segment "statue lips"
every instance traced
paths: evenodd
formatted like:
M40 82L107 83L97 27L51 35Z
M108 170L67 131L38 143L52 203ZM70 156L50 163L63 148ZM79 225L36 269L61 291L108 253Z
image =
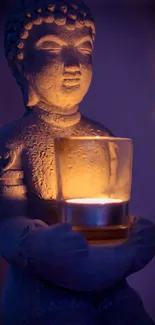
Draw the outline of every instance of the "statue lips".
M71 88L71 87L80 86L80 81L81 73L79 72L75 72L77 73L65 73L64 75L63 82L63 86Z

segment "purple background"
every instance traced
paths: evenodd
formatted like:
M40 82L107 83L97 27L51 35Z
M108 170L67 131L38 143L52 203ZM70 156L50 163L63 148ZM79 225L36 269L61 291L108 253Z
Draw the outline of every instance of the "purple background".
M101 122L119 136L131 137L133 139L134 147L133 182L131 204L131 213L143 217L147 218L155 222L155 89L155 8L151 6L152 1L144 0L123 0L116 4L116 0L87 0L86 3L90 5L96 17L97 31L96 46L94 54L94 76L90 91L81 105L81 109L84 114L92 118ZM11 0L1 0L0 17L0 110L0 125L3 125L22 115L24 111L21 93L7 66L4 56L3 43L3 24L5 20L9 6L15 1ZM144 302L146 308L155 321L155 258L146 268L137 274L132 276L129 280L131 284L140 294ZM4 281L4 268L1 263L0 268L0 283Z

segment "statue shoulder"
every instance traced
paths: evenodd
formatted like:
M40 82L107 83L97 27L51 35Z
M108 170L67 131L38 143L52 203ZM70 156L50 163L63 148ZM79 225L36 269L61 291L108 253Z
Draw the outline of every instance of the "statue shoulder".
M96 121L84 116L82 116L81 120L82 124L89 126L90 128L96 130L94 131L99 130L101 135L110 136L114 136L114 134L106 127L101 123Z
M21 118L1 127L0 130L0 149L4 146L11 145L13 143L22 141L22 130L24 127L24 119L23 117Z

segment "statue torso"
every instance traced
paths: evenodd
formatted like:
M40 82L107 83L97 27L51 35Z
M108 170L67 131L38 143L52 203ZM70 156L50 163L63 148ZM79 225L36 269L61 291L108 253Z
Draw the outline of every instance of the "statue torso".
M50 224L51 222L51 215L57 217L54 201L56 198L56 175L54 149L54 138L59 137L78 136L105 135L109 135L108 131L98 123L92 121L83 117L77 124L67 127L57 127L39 119L36 115L31 114L14 122L10 125L5 127L1 130L1 137L0 148L2 157L7 151L14 155L13 163L9 167L8 173L13 170L22 172L22 175L28 201L28 209L27 213L30 218L39 218Z

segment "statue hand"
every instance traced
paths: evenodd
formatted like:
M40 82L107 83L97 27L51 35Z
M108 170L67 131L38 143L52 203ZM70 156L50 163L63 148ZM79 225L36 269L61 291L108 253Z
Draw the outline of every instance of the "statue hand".
M131 228L128 240L124 243L120 245L93 247L91 249L92 254L105 262L105 268L110 272L107 274L107 285L110 280L110 279L115 282L127 277L132 274L142 269L151 261L155 254L155 225L150 221L146 219L135 217L131 217ZM109 276L109 281L108 280Z
M142 269L143 268L151 261L155 254L155 224L150 221L146 219L136 217L132 217L133 225L132 225L130 233L129 238L126 245L131 251L132 255L132 263L130 271L130 275L131 274Z
M56 224L56 225L43 228L39 228L35 230L31 233L31 239L29 242L29 259L32 260L30 255L42 264L47 263L47 265L50 260L52 265L56 268L65 266L66 267L75 262L74 261L78 262L78 259L87 257L88 253L88 246L87 242L81 233L76 231L72 231L72 225L66 223L62 224ZM25 235L20 242L20 246L24 248L25 247L24 242L28 242Z
M1 235L3 256L11 263L16 264L24 269L49 281L63 287L74 290L104 290L116 284L116 283L142 268L151 260L155 253L155 227L150 221L142 219L137 219L131 231L128 241L122 245L112 246L88 246L87 242L80 233L71 230L71 225L67 224L58 224L50 227L38 220L31 220L21 217L5 219L5 231Z
M58 224L49 228L45 231L47 235L51 245L53 245L52 251L52 255L53 259L57 260L58 263L63 264L74 263L74 259L85 257L88 255L88 244L86 240L80 232L72 230L72 226L69 224L65 223L63 224Z
M70 272L70 279L75 279L76 279L75 283L70 280L68 285L71 289L86 290L103 290L107 289L132 274L142 269L145 265L149 263L155 254L155 225L151 221L139 218L135 219L134 217L134 222L128 240L124 243L120 245L100 246L89 246L89 252L88 257L81 260L78 266L73 262Z

